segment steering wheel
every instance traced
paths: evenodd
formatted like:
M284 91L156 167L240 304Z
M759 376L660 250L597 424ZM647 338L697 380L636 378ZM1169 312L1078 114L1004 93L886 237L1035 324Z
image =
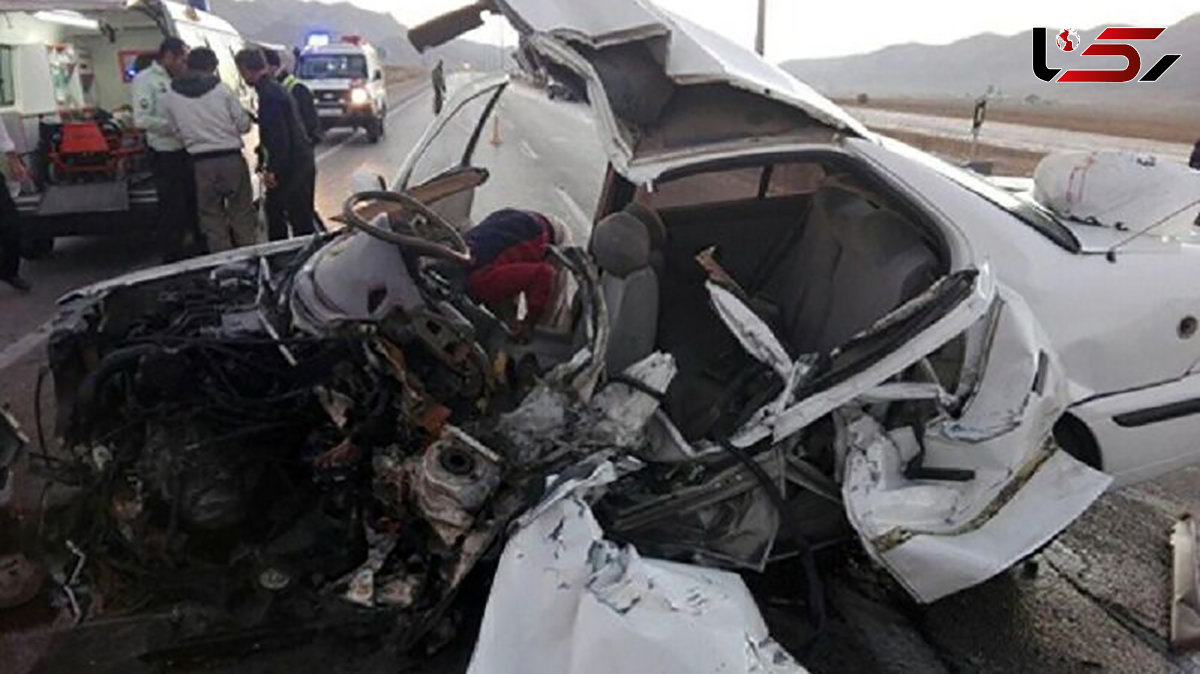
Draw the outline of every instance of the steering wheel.
M470 265L472 261L470 249L455 227L420 201L407 194L380 190L357 193L348 198L343 207L342 219L349 225L381 240L391 243L420 256L444 260L464 266ZM378 227L359 216L356 210L362 203L380 201L401 205L402 209L389 212L389 223L395 215L401 219L400 223L389 228Z

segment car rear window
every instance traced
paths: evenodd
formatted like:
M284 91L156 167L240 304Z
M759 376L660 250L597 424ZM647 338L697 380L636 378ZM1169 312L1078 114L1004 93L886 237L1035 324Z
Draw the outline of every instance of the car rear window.
M707 171L660 181L648 198L648 204L657 209L687 207L770 198L787 197L814 193L828 174L818 162L784 162L731 169Z

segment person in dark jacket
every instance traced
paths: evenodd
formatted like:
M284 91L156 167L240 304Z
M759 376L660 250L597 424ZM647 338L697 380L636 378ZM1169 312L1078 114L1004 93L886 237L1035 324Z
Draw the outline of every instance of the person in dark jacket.
M268 191L267 196L268 202L275 201L282 206L273 213L268 209L268 230L271 241L288 238L288 224L294 237L314 233L315 160L312 143L294 100L270 74L265 57L260 49L245 49L236 54L235 61L244 81L255 88L258 95L258 122L261 142L265 155L263 178Z
M304 83L284 66L281 55L277 51L266 49L264 54L270 73L292 97L295 101L303 123L314 146L321 141L324 131L316 107L312 92Z
M1200 140L1195 145L1189 162L1189 166L1194 169L1200 170Z
M541 213L512 209L503 209L493 213L464 235L472 256L467 283L468 292L473 299L480 302L521 331L526 331L541 320L547 309L553 304L557 270L546 258L550 246L561 243L565 236L559 226ZM516 302L523 293L526 301L526 315L520 326L516 325Z

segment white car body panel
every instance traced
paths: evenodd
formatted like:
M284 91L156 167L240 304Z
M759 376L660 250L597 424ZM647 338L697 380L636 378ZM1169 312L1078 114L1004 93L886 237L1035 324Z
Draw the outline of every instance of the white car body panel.
M865 128L856 119L808 86L721 35L707 30L643 0L612 0L602 3L535 0L505 0L497 3L516 26L538 33L582 41L595 48L670 36L663 57L665 74L679 83L722 82L790 104L816 119L839 129L856 133L865 133Z
M605 462L584 477L564 482L518 521L501 557L468 673L601 674L616 672L763 674L804 674L806 670L769 636L767 626L743 580L735 573L641 557L635 548L608 541L584 497L616 479L614 465Z
M1196 462L1198 421L1196 401L1200 400L1200 374L1191 374L1180 379L1155 386L1102 397L1074 406L1070 411L1086 424L1096 436L1104 455L1104 470L1115 477L1118 487L1155 478Z
M714 308L748 353L790 382L778 400L765 406L730 442L743 450L768 439L777 445L832 412L846 418L855 405L886 399L926 399L932 396L926 387L883 384L968 329L978 328L990 335L981 377L965 408L955 419L943 416L927 425L920 442L910 429L902 429L894 441L869 415L860 417L848 428L842 497L849 519L869 553L918 600L929 603L985 581L1041 547L1080 516L1109 486L1113 479L1065 453L1050 440L1052 430L1067 404L1066 379L1045 338L1023 300L1007 291L998 291L986 265L976 280L972 294L933 325L849 380L796 402L796 378L806 370L803 362L792 362L769 328L732 293L710 282L708 288ZM923 450L922 466L933 469L971 471L973 478L960 481L907 478L905 471ZM996 314L979 326L994 306Z
M592 65L572 44L580 42L594 49L630 42L647 42L653 50L660 50L665 75L678 85L722 83L793 107L800 113L833 130L854 135L869 134L859 121L806 85L726 39L641 0L620 0L599 6L585 3L549 2L542 0L508 0L496 3L514 25L525 34L528 45L541 56L573 71L587 83L588 93L610 164L627 179L640 184L658 172L654 164L676 157L700 158L717 156L730 150L745 150L762 145L759 138L749 138L688 149L656 152L640 157L626 139L621 122L611 108L604 87Z
M918 600L929 603L987 580L1036 551L1082 514L1109 486L1112 478L1089 467L1060 450L1041 461L1020 490L993 515L976 527L967 526L953 535L921 533L885 549L871 541L865 541L868 551ZM843 494L852 523L862 532L867 530L862 520L875 514L869 507L896 511L898 504L893 500L880 499L875 503L870 503L878 484L871 478L883 460L869 450L851 457ZM911 500L919 502L929 496L917 493Z
M1113 263L1103 253L1087 254L1091 249L1108 250L1101 242L1118 242L1127 237L1113 228L1067 224L1081 242L1090 236L1082 255L1063 249L1006 212L958 186L927 165L936 159L890 140L881 144L850 138L845 144L871 159L960 228L980 258L993 264L1000 283L1024 297L1041 323L1068 374L1072 404L1100 396L1173 382L1193 371L1200 358L1200 339L1180 339L1179 322L1187 316L1200 316L1200 293L1197 289L1196 270L1200 268L1200 247L1147 237L1121 249Z
M1200 210L1200 173L1182 164L1158 160L1155 156L1116 152L1064 152L1049 155L1040 161L1034 174L1033 199L1065 219L1119 229L1127 242L1152 232L1153 236L1191 239Z
M1083 464L1048 441L1053 427L1065 407L1066 383L1061 366L1048 350L1047 341L1021 299L1003 290L1001 306L992 326L992 343L978 388L959 418L935 420L925 427L921 444L910 428L885 432L873 418L865 416L849 421L849 449L842 494L851 521L871 555L884 566L918 599L928 603L986 580L1037 550L1072 522L1109 487L1112 478ZM966 481L909 479L904 471L922 447L924 468L972 471L974 478Z

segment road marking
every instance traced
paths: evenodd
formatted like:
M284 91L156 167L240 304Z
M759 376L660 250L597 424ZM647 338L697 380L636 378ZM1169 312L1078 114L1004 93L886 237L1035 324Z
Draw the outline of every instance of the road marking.
M420 100L428 87L422 87L398 104L393 108L389 110L385 118L385 123L395 115L407 109ZM360 135L356 132L351 134L333 147L327 149L315 157L315 163L322 163L330 157L346 148L349 142Z
M33 332L29 333L0 352L0 371L3 371L15 365L29 354L46 343L50 334L53 321L48 321Z
M520 143L520 148L522 152L532 160L537 160L540 158L538 154L532 147L527 140L522 140Z

